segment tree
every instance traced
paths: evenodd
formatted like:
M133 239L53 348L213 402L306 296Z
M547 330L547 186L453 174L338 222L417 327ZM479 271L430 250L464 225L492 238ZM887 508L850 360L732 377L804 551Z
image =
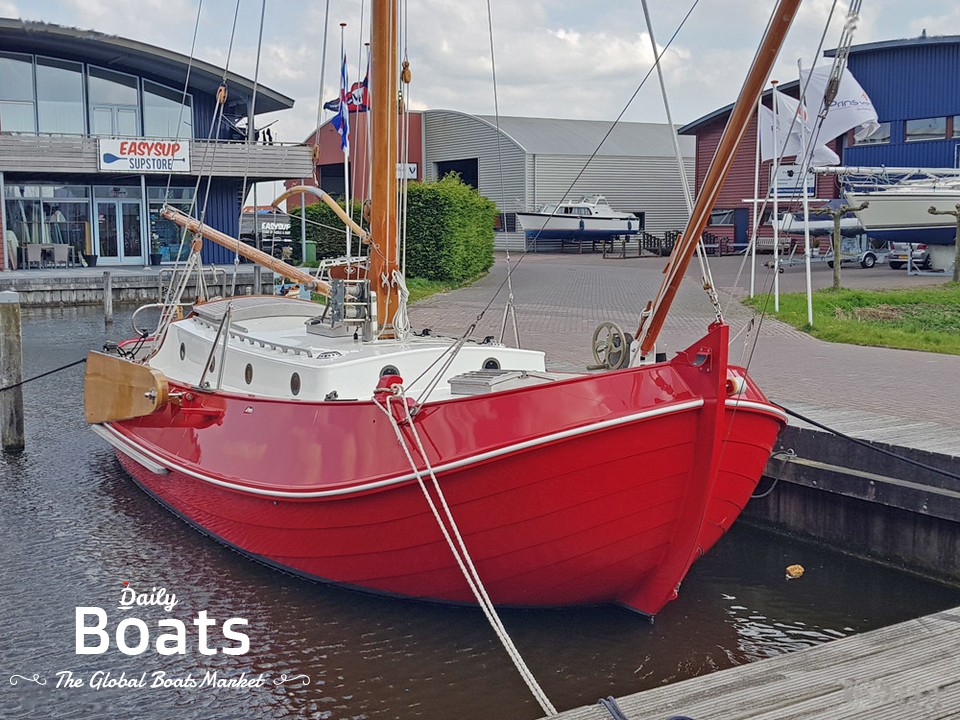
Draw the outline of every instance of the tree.
M957 227L955 239L956 249L952 282L960 282L960 203L958 203L955 210L951 211L949 210L941 211L932 206L927 211L933 215L951 215L955 217L957 223Z
M849 212L858 212L869 207L869 202L865 202L857 206L850 206L843 204L835 209L829 207L825 207L817 210L816 212L828 215L833 219L834 225L833 240L832 244L833 248L833 289L838 291L841 287L841 233L840 226L842 217Z

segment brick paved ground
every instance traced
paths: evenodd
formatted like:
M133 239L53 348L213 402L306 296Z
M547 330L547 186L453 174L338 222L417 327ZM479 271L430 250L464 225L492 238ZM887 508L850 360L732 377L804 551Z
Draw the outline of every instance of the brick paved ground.
M754 340L758 340L748 369L770 398L841 430L867 438L960 455L960 356L824 343L767 317L757 333L746 330L755 313L738 302L749 286L749 269L738 256L710 260L731 334L742 333L732 342L732 359L746 364ZM657 257L607 261L596 255L526 255L512 275L522 346L546 351L551 369L580 370L592 361L589 348L591 335L598 322L614 320L631 333L636 327L639 311L658 289L665 261ZM421 301L410 310L414 328L430 327L435 333L461 334L489 301L506 276L504 256L498 255L493 272L474 286ZM661 344L671 353L700 338L713 313L697 279L693 263L661 336ZM878 288L941 283L942 277L914 276L879 265L871 270L844 266L843 281L846 287ZM503 289L478 325L474 337L499 334L507 288ZM804 290L803 267L788 268L780 277L783 292ZM832 284L832 270L819 263L812 272L814 289ZM772 271L758 267L756 287L766 289L771 283Z

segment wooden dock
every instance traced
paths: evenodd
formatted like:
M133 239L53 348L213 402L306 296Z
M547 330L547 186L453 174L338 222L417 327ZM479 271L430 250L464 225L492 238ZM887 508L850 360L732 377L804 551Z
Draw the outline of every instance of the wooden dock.
M806 649L616 699L628 720L664 720L673 715L684 715L696 720L933 720L960 717L960 607L954 609ZM612 720L611 714L598 704L570 710L555 717L561 720Z

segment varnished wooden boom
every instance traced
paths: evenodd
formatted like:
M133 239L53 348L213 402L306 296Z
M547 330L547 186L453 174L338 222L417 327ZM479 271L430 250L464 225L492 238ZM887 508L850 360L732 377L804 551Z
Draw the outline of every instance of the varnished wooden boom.
M166 206L161 210L161 216L193 233L233 251L246 258L281 275L290 280L301 284L320 294L330 297L331 293L329 284L316 278L308 273L208 226L174 208Z

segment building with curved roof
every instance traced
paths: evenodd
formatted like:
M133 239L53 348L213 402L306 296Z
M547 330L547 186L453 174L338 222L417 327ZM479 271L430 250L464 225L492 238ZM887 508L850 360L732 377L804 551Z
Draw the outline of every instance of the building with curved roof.
M41 264L53 259L52 246L68 245L69 259L87 263L144 265L151 254L170 262L186 252L176 228L158 215L165 201L186 211L199 204L207 222L230 234L237 234L244 186L261 180L276 180L312 171L311 150L300 144L253 143L256 117L262 113L293 108L293 99L222 68L165 49L121 37L45 23L0 18L0 219L3 231L1 268L25 261L29 245L43 245ZM204 246L204 259L215 263L233 259L223 248Z
M408 172L409 179L437 179L456 171L464 181L495 202L504 215L505 225L496 229L495 248L526 249L523 230L517 226L515 213L592 194L603 194L615 209L636 214L647 232L659 235L682 229L688 215L669 127L665 124L621 122L611 130L611 122L584 120L475 115L451 110L432 110L411 114L411 139ZM318 172L322 189L336 196L344 192L343 158L339 137L328 121L305 141L320 146ZM351 114L351 163L360 168L365 160L365 113ZM692 188L694 143L691 138L679 138L686 172ZM353 176L352 188L363 187L363 180Z

